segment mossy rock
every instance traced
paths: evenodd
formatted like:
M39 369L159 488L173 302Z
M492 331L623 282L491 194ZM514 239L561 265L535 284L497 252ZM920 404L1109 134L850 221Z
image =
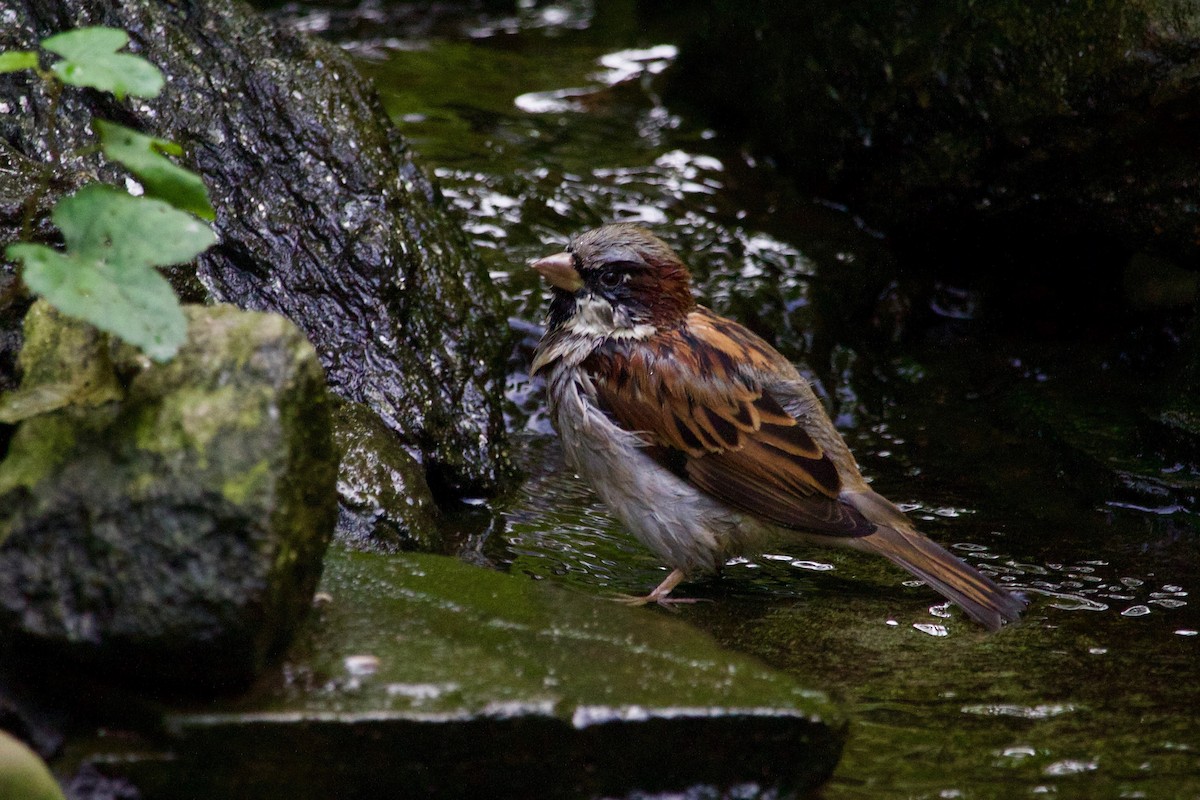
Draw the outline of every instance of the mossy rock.
M333 546L321 586L323 601L277 674L259 683L251 694L197 710L171 712L165 722L165 752L148 747L118 765L104 755L114 744L100 740L75 746L78 753L90 751L152 799L234 796L296 800L372 796L455 797L632 797L644 793L683 792L695 797L784 797L813 789L832 773L845 737L845 719L827 697L748 657L729 652L673 615L621 605L554 586L467 565L450 557L413 553L390 556Z
M27 351L40 362L28 366L20 394L36 394L40 386L75 385L70 372L82 364L115 363L124 395L101 404L70 404L27 417L17 427L0 472L0 637L64 661L95 665L134 678L200 689L250 680L288 640L307 609L334 524L336 458L333 452L324 378L316 354L298 329L280 316L220 307L186 307L189 341L171 363L149 364L128 347L111 347L96 336L92 356L72 366L51 343L79 341L58 328L84 326L35 307L26 329Z
M6 800L64 800L64 795L46 766L36 754L18 740L0 729L0 796Z

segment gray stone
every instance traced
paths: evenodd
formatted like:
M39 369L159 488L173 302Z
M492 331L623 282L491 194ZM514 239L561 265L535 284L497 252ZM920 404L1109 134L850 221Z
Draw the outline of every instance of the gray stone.
M309 605L334 523L336 458L332 450L327 396L319 360L301 332L280 316L225 308L186 307L189 341L168 364L151 364L127 346L111 349L125 396L99 405L69 404L26 417L18 426L0 468L0 638L53 656L118 672L123 676L202 689L249 680L290 638ZM62 320L40 301L27 319L27 373L52 386L72 383L43 365L63 362L52 343L81 339L58 330L83 324ZM107 361L109 349L99 336L90 363ZM25 382L19 393L36 395L39 387Z
M194 711L168 713L162 751L149 746L118 762L106 759L112 739L80 743L75 748L105 762L105 771L129 779L146 798L281 797L298 800L338 797L623 797L645 792L690 792L697 797L782 797L808 790L826 780L837 762L846 730L843 717L825 696L746 656L730 653L681 620L658 610L632 609L564 589L463 564L452 558L415 553L392 556L349 551L335 545L330 551L321 588L325 597L274 679L260 682L252 694Z

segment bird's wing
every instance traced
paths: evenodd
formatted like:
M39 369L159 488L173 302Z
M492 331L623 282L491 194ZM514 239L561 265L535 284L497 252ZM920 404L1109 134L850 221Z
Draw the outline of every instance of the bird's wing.
M592 376L602 408L622 427L639 433L650 446L647 451L704 492L773 523L798 530L844 536L860 536L872 533L876 526L855 509L838 499L843 485L835 462L805 427L813 422L791 416L768 386L774 375L801 379L772 347L745 329L702 308L688 317L686 325L657 333L651 339L634 344L614 342L595 351L584 366Z

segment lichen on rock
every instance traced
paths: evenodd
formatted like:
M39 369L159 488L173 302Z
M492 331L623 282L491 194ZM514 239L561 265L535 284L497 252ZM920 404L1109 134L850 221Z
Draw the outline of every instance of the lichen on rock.
M110 363L124 388L121 396L99 405L69 404L24 418L16 429L0 473L0 639L133 676L195 688L248 681L288 640L308 607L334 523L336 466L323 373L315 353L297 327L277 315L189 306L189 341L171 363L151 364L130 348L94 336L90 360ZM75 342L79 338L56 331L85 325L64 318L49 326L38 303L25 330L31 362L21 393L37 391L31 375L55 385L71 380L45 365L65 361L46 341Z

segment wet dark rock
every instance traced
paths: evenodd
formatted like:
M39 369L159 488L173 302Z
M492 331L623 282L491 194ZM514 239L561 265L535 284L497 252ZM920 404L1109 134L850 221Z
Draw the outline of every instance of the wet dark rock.
M338 480L339 511L336 538L350 547L388 552L403 550L437 551L443 548L442 535L438 526L439 514L424 474L417 462L376 415L364 405L342 401L338 403L334 413L335 446L341 457Z
M186 307L189 341L171 363L151 365L126 345L112 348L81 323L69 322L39 301L27 317L21 389L4 404L20 421L0 468L0 641L7 658L18 648L61 664L71 662L136 679L201 691L248 681L289 641L308 608L334 524L336 458L332 449L327 396L319 360L301 332L281 316L222 308ZM106 363L121 381L94 379L107 400L74 390L80 382L59 372L74 367L64 352L95 373Z
M701 34L681 48L678 92L795 175L805 190L845 202L889 235L909 264L1013 291L1013 274L1032 275L1059 297L1119 289L1120 271L1131 254L1145 250L1190 269L1200 262L1200 165L1193 142L1200 138L1200 98L1194 75L1200 60L1200 20L1193 4L1182 0L1026 3L998 0L982 3L881 5L870 1L797 3L707 1Z
M67 163L52 188L55 195L71 190L93 175L119 185L125 176L95 153L73 153L74 148L93 141L87 127L94 114L176 141L185 147L187 164L203 175L212 195L220 243L198 259L198 279L211 298L250 309L277 311L297 324L317 349L334 392L368 406L422 458L435 490L446 495L493 491L509 471L500 403L508 344L499 294L444 203L385 114L374 91L338 49L272 23L232 0L190 0L180 3L28 0L11 4L0 34L0 50L32 47L39 38L72 27L102 23L129 31L132 49L164 70L168 83L159 99L119 103L102 93L67 87L58 113L59 138ZM38 80L23 73L0 75L0 99L29 113L0 113L0 163L46 159L47 98ZM0 202L0 244L14 237L18 202ZM198 291L195 280L177 273L172 281L190 297Z
M86 765L64 784L67 800L143 800L139 790L127 781L107 777L92 765Z
M1143 404L1120 410L1110 406L1096 407L1092 392L1074 393L1052 388L1015 393L1014 399L1015 418L1036 434L1059 448L1062 472L1076 488L1099 501L1171 514L1181 511L1194 512L1200 505L1200 415L1182 405L1155 412L1143 399ZM1129 393L1111 389L1116 396Z
M825 697L750 658L722 650L711 639L677 618L645 609L631 609L545 584L465 565L453 558L422 554L386 556L332 547L320 589L331 598L316 611L277 676L258 685L252 694L197 711L168 712L165 741L139 748L136 757L108 761L112 738L78 742L77 752L93 754L108 775L127 778L147 800L227 796L233 786L239 796L299 800L365 796L472 797L623 797L691 790L694 796L781 797L803 792L825 781L838 759L845 731L843 717Z
M0 662L0 730L10 734L31 748L43 759L49 759L61 752L65 739L61 726L61 720L52 713L47 713L34 698L34 693L28 691L12 673L7 663Z

